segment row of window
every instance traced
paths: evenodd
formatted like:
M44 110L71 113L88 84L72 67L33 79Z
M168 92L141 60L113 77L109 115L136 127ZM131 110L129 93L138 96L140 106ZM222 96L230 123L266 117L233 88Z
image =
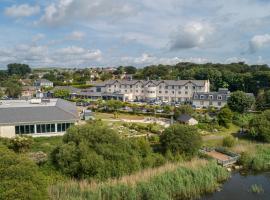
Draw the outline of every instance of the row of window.
M220 95L218 95L217 98L218 100L222 100L222 96ZM213 100L212 99L214 98L213 95L209 95L208 98L209 99ZM204 95L200 95L200 99L205 99L205 96ZM199 98L198 97L198 95L195 95L195 99Z
M156 93L153 91L148 91L148 93ZM168 94L169 92L170 91L165 91L165 94ZM180 91L178 91L178 94L182 94L182 92ZM162 91L158 91L159 94L162 94ZM175 94L175 91L171 91L172 94ZM124 90L125 93L129 92L127 91L129 90ZM139 93L139 90L134 91L137 93ZM188 93L188 91L185 91L186 96ZM141 93L145 92L143 90L142 89ZM107 90L110 92L111 92L111 89ZM132 90L129 91L132 92Z
M217 102L217 105L220 106L223 104L221 102ZM200 101L200 105L204 106L202 105L204 105L204 101ZM212 103L210 100L209 105L213 105L213 101Z
M175 88L181 89L183 87L186 89L189 89L189 86L175 86L171 86L171 89L177 89ZM133 86L131 85L127 86L129 85L124 85L120 85L119 88L122 88L122 87L123 86L123 88L129 88L133 88ZM191 89L195 90L197 88L195 87L197 86L191 86L190 85ZM136 85L136 88L144 88L143 84L142 86L140 86ZM164 86L165 89L169 89L169 86ZM197 87L199 89L202 89L202 86L198 86L200 87ZM113 85L109 85L109 87L110 89ZM114 85L114 89L115 88L118 86L116 85ZM162 89L162 87L160 84L159 88ZM148 85L148 87L151 87L151 85Z
M18 134L26 134L43 133L47 133L62 132L66 131L71 125L74 125L71 123L60 123L56 124L37 124L35 130L35 125L25 125L15 126L15 133Z

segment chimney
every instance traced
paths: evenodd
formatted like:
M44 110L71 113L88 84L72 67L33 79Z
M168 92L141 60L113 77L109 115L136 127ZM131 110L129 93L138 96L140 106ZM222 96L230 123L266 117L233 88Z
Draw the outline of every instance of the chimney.
M148 75L147 80L148 82L150 79Z

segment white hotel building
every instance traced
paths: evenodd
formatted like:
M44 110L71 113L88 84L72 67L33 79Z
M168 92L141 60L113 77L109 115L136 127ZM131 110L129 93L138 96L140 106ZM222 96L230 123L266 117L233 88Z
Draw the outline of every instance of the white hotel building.
M86 89L80 91L77 95L85 98L96 99L100 98L105 99L116 99L124 101L145 101L158 100L172 102L190 102L192 99L194 93L199 92L210 92L210 84L209 80L162 80L158 81L154 80L110 80L103 82L90 82L87 84L92 84L93 87Z

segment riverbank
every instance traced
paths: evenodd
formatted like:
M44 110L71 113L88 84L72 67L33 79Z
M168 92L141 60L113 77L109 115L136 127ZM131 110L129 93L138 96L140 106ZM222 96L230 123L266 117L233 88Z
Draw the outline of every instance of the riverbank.
M86 199L101 200L135 199L161 200L172 199L192 199L199 198L202 194L211 193L217 190L222 182L228 179L230 175L226 170L226 169L219 166L214 162L200 159L196 159L192 161L180 164L167 164L159 168L145 170L133 175L123 177L120 179L109 180L102 183L82 181L72 181L59 183L50 187L50 195L53 200L69 200L73 199L82 200Z

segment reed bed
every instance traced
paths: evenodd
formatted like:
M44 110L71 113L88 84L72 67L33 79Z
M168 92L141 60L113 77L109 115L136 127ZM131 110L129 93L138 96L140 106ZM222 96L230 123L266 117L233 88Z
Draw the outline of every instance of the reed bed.
M147 169L129 176L125 176L119 179L111 179L105 182L87 181L85 180L81 181L71 180L67 182L59 183L50 187L49 191L50 195L53 200L84 200L88 199L99 200L117 200L122 199L133 200L150 199L148 200L185 199L194 199L198 198L203 194L215 191L219 187L219 183L226 180L229 176L229 174L226 170L219 166L214 162L198 159L194 159L193 161L182 163L177 163L173 164L169 163L161 167L153 169Z

